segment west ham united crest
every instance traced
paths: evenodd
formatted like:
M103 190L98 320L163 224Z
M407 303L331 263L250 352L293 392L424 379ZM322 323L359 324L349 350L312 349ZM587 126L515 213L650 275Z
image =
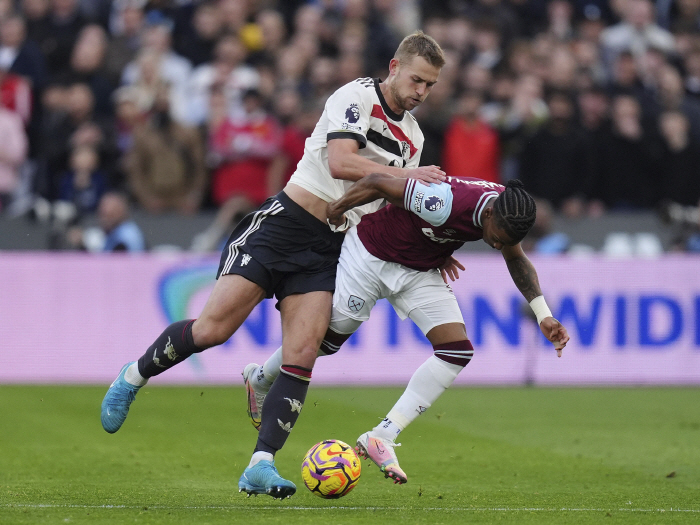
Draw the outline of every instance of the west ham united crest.
M358 297L352 294L348 300L348 305L349 309L355 312L359 312L365 304L365 300Z

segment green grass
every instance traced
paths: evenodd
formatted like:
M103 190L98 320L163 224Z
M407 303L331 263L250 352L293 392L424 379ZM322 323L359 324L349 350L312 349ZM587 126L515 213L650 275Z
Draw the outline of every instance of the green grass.
M237 481L253 449L256 433L245 417L243 388L173 388L148 385L139 394L126 423L117 434L107 435L100 426L99 409L105 387L0 387L0 523L136 523L140 524L323 523L345 524L376 523L624 523L635 524L700 522L700 388L569 389L551 388L453 388L399 437L403 445L397 451L410 483L396 487L366 461L359 485L349 496L339 500L322 500L304 489L298 472L302 457L309 447L323 438L337 438L352 443L359 434L377 423L398 397L400 389L310 388L304 411L276 465L300 487L295 497L281 502L265 496L247 499L237 492Z

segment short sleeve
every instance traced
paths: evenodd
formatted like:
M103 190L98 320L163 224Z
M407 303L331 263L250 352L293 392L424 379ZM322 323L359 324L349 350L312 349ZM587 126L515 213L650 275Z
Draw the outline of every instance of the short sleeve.
M404 192L404 208L409 211L417 215L433 226L440 226L446 222L450 215L452 210L453 195L451 186L447 183L424 185L415 179L407 179L407 183Z
M366 136L369 128L372 105L372 95L368 88L357 82L352 82L340 88L329 98L326 104L326 111L328 122L327 140L346 138L357 140L361 148L365 147L367 143Z

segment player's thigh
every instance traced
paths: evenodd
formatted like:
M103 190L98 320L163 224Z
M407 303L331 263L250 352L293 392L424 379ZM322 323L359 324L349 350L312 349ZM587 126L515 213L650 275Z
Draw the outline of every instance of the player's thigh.
M258 285L239 275L231 274L220 276L215 285L200 315L192 327L194 341L196 345L204 348L225 342L236 331L249 315L254 307L265 297L265 291Z
M338 263L333 300L333 317L331 323L331 328L341 324L346 325L348 319L356 320L360 323L369 319L370 313L377 301L386 295L381 279L382 268L386 263L369 254L357 236L355 227L346 234ZM347 327L337 326L339 333L346 333Z
M427 272L406 271L406 278L398 293L391 295L388 299L401 319L408 317L418 326L425 336L438 326L454 324L464 326L464 319L453 291L443 280L439 272L436 270Z
M320 346L329 324L331 312L332 294L326 291L316 291L307 293L291 295L284 298L280 303L280 308L282 323L282 346L284 363L312 368Z
M433 346L461 341L465 341L467 338L466 329L464 323L458 322L451 322L437 325L431 329L425 334L427 338Z

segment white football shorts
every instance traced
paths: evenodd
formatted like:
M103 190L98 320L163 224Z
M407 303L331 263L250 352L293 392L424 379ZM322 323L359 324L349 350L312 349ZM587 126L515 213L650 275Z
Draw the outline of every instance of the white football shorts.
M354 226L346 233L342 248L337 271L335 292L333 298L333 309L330 328L339 333L352 333L365 321L369 319L371 310L379 299L386 298L402 320L409 317L425 335L434 327L448 323L465 323L453 291L443 280L439 270L418 271L397 263L382 261L368 252L357 235L357 231Z

